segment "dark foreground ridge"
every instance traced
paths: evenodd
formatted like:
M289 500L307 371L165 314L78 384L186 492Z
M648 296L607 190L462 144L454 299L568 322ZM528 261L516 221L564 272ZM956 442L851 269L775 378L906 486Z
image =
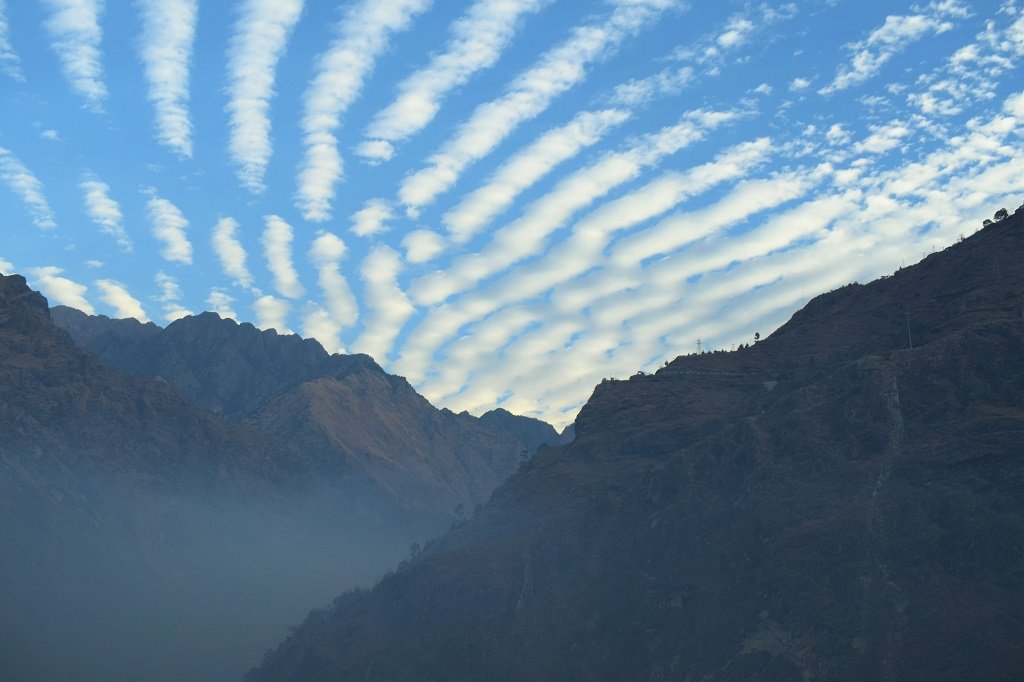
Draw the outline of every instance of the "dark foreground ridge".
M496 492L474 518L431 545L368 592L349 593L308 620L247 676L251 682L301 680L1012 680L1024 679L1024 298L1024 214L1018 213L909 268L866 285L851 285L816 298L771 336L737 352L682 356L655 374L600 384L577 420L575 442L542 451Z

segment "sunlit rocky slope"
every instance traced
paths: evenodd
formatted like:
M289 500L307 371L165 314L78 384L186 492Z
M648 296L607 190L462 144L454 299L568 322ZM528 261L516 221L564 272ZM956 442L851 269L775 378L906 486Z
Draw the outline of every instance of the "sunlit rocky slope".
M425 549L369 592L351 593L313 615L248 675L248 680L1016 680L1024 677L1024 273L1024 214L1019 212L920 262L867 285L853 284L816 298L771 336L735 352L681 356L653 375L599 384L577 421L575 442L545 450L501 487L474 518Z

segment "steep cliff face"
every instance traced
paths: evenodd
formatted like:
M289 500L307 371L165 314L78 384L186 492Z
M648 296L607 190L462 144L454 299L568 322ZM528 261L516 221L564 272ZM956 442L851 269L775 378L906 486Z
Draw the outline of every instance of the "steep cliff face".
M883 280L841 289L815 299L770 337L742 351L682 356L654 375L600 384L577 420L575 442L543 451L501 487L475 518L442 538L371 590L339 599L333 607L314 614L249 676L249 680L470 680L474 679L701 680L1019 679L1024 673L1024 625L1024 217L1018 214Z
M53 311L54 319L85 347L96 353L107 364L130 374L163 381L190 402L265 433L307 455L318 475L360 485L368 505L385 504L426 522L425 527L440 529L449 523L458 504L467 510L482 502L522 462L524 449L529 455L541 444L555 444L559 438L549 424L507 413L501 418L480 418L437 410L402 378L385 373L368 355L329 355L316 341L281 335L207 313L177 320L164 329L130 320L113 320L58 306Z

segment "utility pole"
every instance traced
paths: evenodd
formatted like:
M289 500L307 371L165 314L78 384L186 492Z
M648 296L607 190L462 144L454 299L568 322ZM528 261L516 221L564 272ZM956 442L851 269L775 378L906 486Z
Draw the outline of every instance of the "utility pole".
M905 313L906 317L907 331L908 339L908 343L909 349L913 349L912 339L911 334L910 320L909 311Z

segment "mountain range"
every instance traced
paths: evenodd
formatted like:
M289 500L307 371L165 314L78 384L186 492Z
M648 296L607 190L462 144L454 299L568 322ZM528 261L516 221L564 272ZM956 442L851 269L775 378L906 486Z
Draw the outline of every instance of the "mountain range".
M21 680L74 679L234 679L312 605L357 584L367 584L407 553L410 545L440 533L481 502L541 444L559 442L559 435L546 423L497 411L479 418L434 408L402 378L389 375L367 356L330 355L317 343L205 314L180 320L166 327L90 316L68 308L54 309L19 276L0 276L0 547L0 678ZM202 656L182 657L182 648L203 652Z
M540 450L470 519L407 560L370 590L348 592L314 613L245 679L256 681L385 680L1016 680L1024 677L1024 249L1024 211L1020 210L944 250L867 285L853 284L814 298L777 331L733 352L707 352L679 357L655 373L600 383L576 420L574 442Z
M67 330L78 344L96 354L104 364L132 375L165 383L184 399L235 424L250 427L312 457L313 473L320 479L345 478L350 488L369 488L373 505L404 511L412 519L430 518L436 527L451 521L454 507L470 508L486 500L492 490L540 445L558 443L561 437L546 423L497 409L478 418L435 408L402 378L386 373L367 355L330 355L314 340L263 330L209 313L179 319L164 328L130 319L113 320L60 306L52 309L53 322Z

